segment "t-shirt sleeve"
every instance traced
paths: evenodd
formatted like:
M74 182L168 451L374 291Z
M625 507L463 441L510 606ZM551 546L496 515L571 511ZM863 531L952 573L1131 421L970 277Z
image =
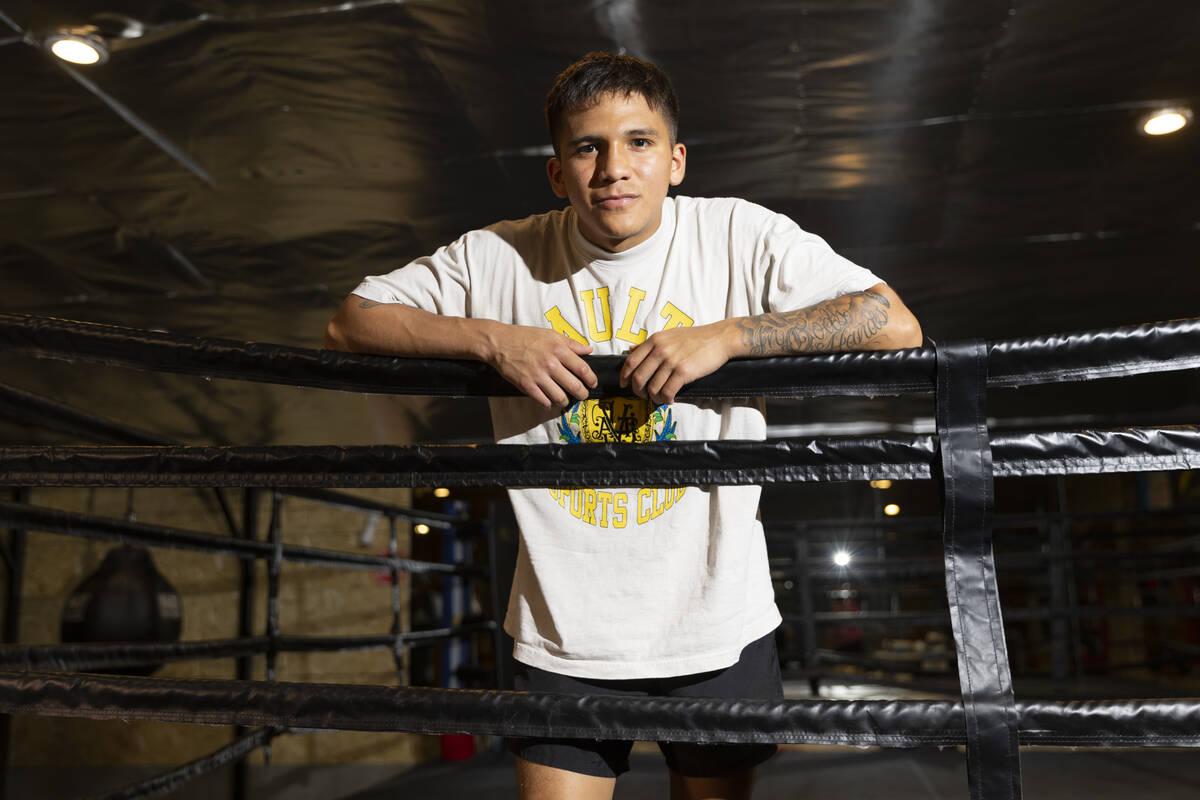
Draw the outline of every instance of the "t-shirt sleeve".
M387 274L367 277L353 290L353 294L380 303L399 303L446 316L467 317L469 312L470 277L467 265L471 234L467 234L450 244L440 248L431 255L417 259Z
M765 311L785 311L806 307L845 294L864 290L882 281L873 273L836 253L821 237L803 230L787 216L772 213L762 232L758 254L758 267L761 271L762 300Z

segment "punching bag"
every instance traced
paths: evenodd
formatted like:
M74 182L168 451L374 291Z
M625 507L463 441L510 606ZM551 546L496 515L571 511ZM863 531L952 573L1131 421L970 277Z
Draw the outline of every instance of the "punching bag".
M63 643L120 642L157 642L178 641L181 630L181 603L178 593L157 570L149 553L144 549L124 545L110 550L96 571L81 582L68 599L63 612L61 638ZM93 669L89 671L149 676L160 664L107 669Z

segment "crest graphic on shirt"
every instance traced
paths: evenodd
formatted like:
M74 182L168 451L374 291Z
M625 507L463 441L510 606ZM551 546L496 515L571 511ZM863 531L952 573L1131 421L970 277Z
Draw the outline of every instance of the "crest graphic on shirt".
M641 443L676 440L676 425L670 407L656 405L647 399L619 397L576 402L561 415L557 428L560 441L570 443Z

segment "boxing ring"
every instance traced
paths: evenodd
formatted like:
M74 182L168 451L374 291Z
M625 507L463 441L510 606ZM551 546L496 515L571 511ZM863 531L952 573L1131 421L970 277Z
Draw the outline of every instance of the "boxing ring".
M1013 692L992 546L993 478L1196 469L1200 464L1200 427L1178 426L990 434L985 420L989 390L1200 368L1200 319L1073 334L993 342L950 342L934 348L734 362L683 389L679 398L870 396L933 392L937 434L663 443L649 445L188 447L147 442L107 447L48 446L0 448L0 485L19 487L234 487L282 492L327 492L331 487L684 485L933 479L941 485L943 501L943 563L962 701L750 701L555 695L258 681L174 680L52 672L127 661L276 652L287 647L345 647L347 643L282 636L274 613L268 613L268 635L218 643L4 648L0 653L0 712L105 719L135 719L258 727L223 750L111 797L145 797L239 758L287 730L323 729L722 742L757 742L892 747L965 746L970 797L976 800L1021 796L1019 747L1200 747L1200 699L1020 702ZM517 391L482 364L369 356L182 336L50 319L0 314L0 344L42 357L82 359L123 367L350 391L459 397L515 395ZM394 550L384 558L310 551L282 544L275 525L269 542L255 543L145 526L107 529L61 512L3 503L0 522L11 527L197 549L269 561L271 609L275 604L280 562L290 559L401 572L473 573L472 568L399 559ZM618 395L619 358L591 358L600 383L592 397ZM398 631L360 644L398 651L420 637ZM474 629L431 631L426 638L499 632L490 621ZM453 525L455 520L430 517L430 524Z

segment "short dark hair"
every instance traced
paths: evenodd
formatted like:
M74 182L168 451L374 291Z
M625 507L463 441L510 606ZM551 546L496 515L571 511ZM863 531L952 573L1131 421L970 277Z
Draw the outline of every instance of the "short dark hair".
M668 125L671 144L677 140L679 111L678 101L669 77L657 66L631 56L594 51L583 56L560 73L547 97L545 112L552 144L557 155L564 114L592 106L605 94L633 95L638 94L645 99L650 108L660 113Z

